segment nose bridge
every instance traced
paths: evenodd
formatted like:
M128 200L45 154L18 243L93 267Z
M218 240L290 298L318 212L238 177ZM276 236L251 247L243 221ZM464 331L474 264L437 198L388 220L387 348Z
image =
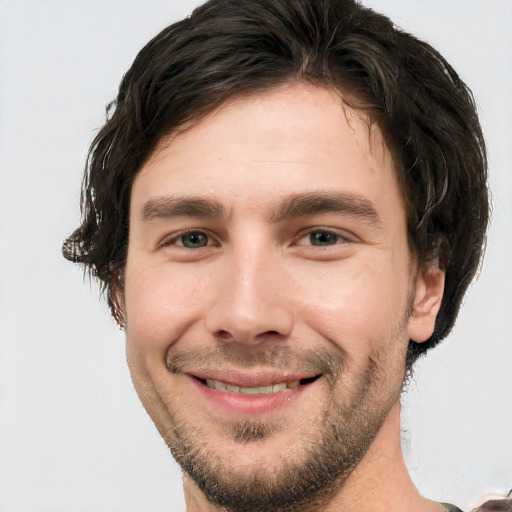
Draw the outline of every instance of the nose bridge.
M276 262L260 248L253 248L253 250L247 251L240 251L235 260L233 281L232 298L234 303L231 307L235 311L249 319L259 317L258 313L263 311L275 298L274 290L272 288L272 280L270 277L275 271Z
M291 329L293 320L292 310L286 300L282 284L282 259L278 250L270 246L262 236L253 235L241 243L233 243L225 259L217 281L218 295L207 315L207 327L214 335L240 343L255 344L266 338L271 334L288 335Z

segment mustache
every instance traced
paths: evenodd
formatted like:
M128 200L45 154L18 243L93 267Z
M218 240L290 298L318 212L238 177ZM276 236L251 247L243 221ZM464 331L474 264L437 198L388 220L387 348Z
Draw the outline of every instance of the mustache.
M337 378L344 367L344 358L342 354L335 355L324 349L304 349L299 351L287 348L272 346L263 346L256 351L237 350L226 345L216 347L200 348L186 351L171 348L168 352L166 363L168 370L174 374L182 374L194 371L203 371L223 369L227 366L236 368L251 369L251 368L280 370L286 373L299 372L304 372L316 375L320 374Z

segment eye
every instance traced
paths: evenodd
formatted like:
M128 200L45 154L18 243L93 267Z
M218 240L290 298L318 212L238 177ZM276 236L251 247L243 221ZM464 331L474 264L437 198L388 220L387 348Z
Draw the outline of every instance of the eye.
M162 241L160 245L163 247L176 246L183 247L187 249L199 249L211 245L211 241L210 237L206 234L200 231L190 231L183 233L183 232L166 239Z
M208 237L204 233L198 232L193 232L181 236L178 238L183 246L190 249L194 249L204 247L208 245Z
M310 231L301 237L298 242L298 245L314 246L319 247L325 247L332 246L348 242L348 239L340 234L326 229L316 229Z
M310 244L314 246L327 246L334 245L338 242L341 237L334 233L326 231L317 231L309 234L308 236Z

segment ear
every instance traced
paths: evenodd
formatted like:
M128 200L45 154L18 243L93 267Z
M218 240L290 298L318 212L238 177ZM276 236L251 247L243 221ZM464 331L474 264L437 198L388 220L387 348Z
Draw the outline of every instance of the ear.
M426 341L430 338L434 330L436 318L440 308L444 292L445 276L445 271L438 268L436 264L431 267L423 270L420 270L415 280L415 293L412 310L408 323L408 329L409 339L419 343Z
M123 283L116 277L112 279L108 292L108 301L112 314L118 325L120 329L124 331L126 327L125 314L124 292Z

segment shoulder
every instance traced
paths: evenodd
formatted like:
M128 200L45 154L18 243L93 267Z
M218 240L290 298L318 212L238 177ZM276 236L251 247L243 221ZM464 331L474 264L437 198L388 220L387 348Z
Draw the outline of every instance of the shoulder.
M487 501L477 508L474 512L512 512L512 499L492 499Z
M471 512L512 512L512 499L493 499L487 501ZM446 512L463 512L462 510L455 506L447 503L442 503L446 510Z

